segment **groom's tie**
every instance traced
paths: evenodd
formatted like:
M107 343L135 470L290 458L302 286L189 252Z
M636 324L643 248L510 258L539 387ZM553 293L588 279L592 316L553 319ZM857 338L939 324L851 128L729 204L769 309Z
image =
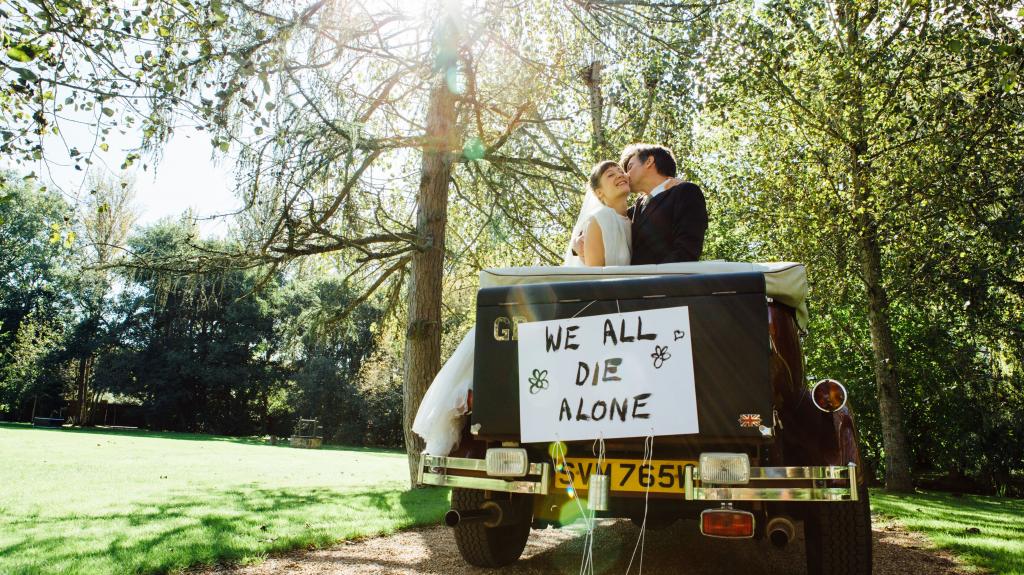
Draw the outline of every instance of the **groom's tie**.
M634 206L633 212L633 216L632 220L634 223L638 222L645 207L648 196L643 196L637 200Z

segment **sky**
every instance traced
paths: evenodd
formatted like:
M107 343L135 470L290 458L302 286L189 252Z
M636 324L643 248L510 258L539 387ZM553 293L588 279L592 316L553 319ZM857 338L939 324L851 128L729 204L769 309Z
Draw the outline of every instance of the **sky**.
M163 149L158 160L145 156L128 169L135 179L135 205L139 212L138 226L146 226L166 217L176 217L191 208L199 218L201 234L205 237L224 237L229 227L223 218L212 220L202 219L214 215L234 212L241 203L234 196L233 158L221 156L215 161L211 156L212 147L207 133L189 129L177 130ZM141 133L130 131L126 134L111 134L109 152L96 150L93 166L86 166L91 172L77 170L68 162L61 142L51 137L46 143L50 163L28 166L4 165L22 174L34 170L45 184L61 190L70 202L87 193L85 182L90 173L117 175L125 155L141 142ZM69 146L85 150L90 148L93 141L89 128L64 125L63 135ZM144 172L143 164L149 164Z
M151 165L147 172L143 172L140 165L136 170L137 203L141 212L139 223L145 225L167 216L176 216L191 208L201 218L235 211L240 204L234 196L234 179L231 172L233 165L232 158L221 158L215 162L211 155L212 148L207 134L200 132L190 136L180 132L175 134L163 150L161 157L155 168ZM203 234L223 235L227 226L222 217L215 221L199 221Z
M209 133L196 131L191 127L183 127L176 130L157 158L143 157L129 169L135 180L135 203L140 215L136 225L145 226L167 217L176 217L191 208L198 218L203 237L226 236L229 225L225 218L207 219L214 215L236 212L242 203L234 195L233 159L220 155L216 162L212 157ZM108 137L109 151L96 150L92 165L81 164L83 171L75 170L74 163L69 160L66 148L74 147L84 152L95 148L96 111L80 111L62 110L61 136L47 135L44 144L47 163L13 165L8 159L0 157L0 169L11 169L23 175L33 171L40 176L41 183L62 191L68 201L74 202L88 194L86 182L92 173L117 177L125 156L141 143L141 130L129 128L126 134L118 134L116 126ZM386 0L386 4L420 16L437 3L431 0ZM103 119L107 125L127 126L120 118ZM148 164L148 170L142 170L143 164Z

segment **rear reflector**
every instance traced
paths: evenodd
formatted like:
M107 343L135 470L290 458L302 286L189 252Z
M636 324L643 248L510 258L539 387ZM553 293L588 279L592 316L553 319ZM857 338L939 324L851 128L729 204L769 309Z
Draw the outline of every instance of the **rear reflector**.
M830 379L825 379L818 382L812 390L812 396L814 404L821 410L825 412L830 413L837 411L846 405L847 397L847 392L844 386L837 381Z
M728 509L709 509L701 512L701 533L707 536L725 538L752 538L754 533L754 516L751 512Z

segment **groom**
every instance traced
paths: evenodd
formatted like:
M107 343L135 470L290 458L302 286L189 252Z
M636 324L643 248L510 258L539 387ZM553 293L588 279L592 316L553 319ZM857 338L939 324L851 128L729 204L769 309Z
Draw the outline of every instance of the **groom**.
M633 144L624 149L619 164L627 174L632 192L638 193L639 197L635 204L626 211L632 222L632 265L637 265L697 261L701 255L708 223L708 217L704 195L697 185L676 178L676 162L670 150L662 146L646 144Z

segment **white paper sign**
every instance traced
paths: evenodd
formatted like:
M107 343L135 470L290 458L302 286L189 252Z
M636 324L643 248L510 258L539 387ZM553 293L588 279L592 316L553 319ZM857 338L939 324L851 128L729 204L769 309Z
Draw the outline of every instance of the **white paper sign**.
M568 319L521 323L518 327L520 422L522 442L536 442L621 438L698 433L698 428L692 352L688 306Z

